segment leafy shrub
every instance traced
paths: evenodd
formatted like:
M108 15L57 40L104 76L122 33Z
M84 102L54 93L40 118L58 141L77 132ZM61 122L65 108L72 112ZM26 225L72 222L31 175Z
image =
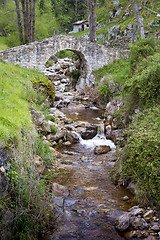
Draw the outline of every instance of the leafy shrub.
M100 97L102 104L104 104L109 100L110 90L109 92L109 87L107 83L107 81L104 81L100 86L98 90L99 94L100 92Z
M156 43L154 38L151 38L147 39L143 39L139 40L136 44L130 46L130 60L132 69L134 70L139 63L142 59L147 57L148 56L153 55L156 50Z
M130 79L125 82L124 87L124 93L128 93L128 94L133 96L133 99L137 100L136 101L136 105L143 107L145 105L150 105L154 103L159 102L160 98L160 54L157 53L152 56L148 57L148 58L143 60L139 66L134 76Z
M159 173L160 165L160 133L159 129L160 117L160 106L157 106L144 111L136 115L133 121L128 130L127 140L127 144L123 149L121 153L121 159L123 160L122 177L129 176L133 180L137 182L139 191L138 196L139 200L144 203L148 204L149 203L153 204L158 207L160 207L160 194L159 196L160 188L160 171Z
M55 122L55 117L52 115L48 115L47 117L46 115L46 120L51 120L49 121Z

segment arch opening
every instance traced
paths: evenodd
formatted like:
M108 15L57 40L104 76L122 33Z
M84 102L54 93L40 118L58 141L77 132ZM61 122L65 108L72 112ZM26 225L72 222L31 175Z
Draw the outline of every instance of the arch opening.
M83 54L79 51L75 50L66 49L64 50L59 51L55 54L50 56L50 58L46 61L45 66L45 74L49 76L54 84L58 78L59 80L62 76L65 79L70 78L69 82L68 87L72 88L76 90L78 84L80 83L81 79L85 79L87 75L87 63L85 58Z

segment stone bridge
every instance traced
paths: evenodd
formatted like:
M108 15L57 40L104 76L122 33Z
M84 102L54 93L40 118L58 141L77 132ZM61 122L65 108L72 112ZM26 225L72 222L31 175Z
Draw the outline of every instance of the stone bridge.
M94 82L94 77L92 73L93 70L96 70L114 61L113 60L121 58L124 55L126 55L124 50L116 49L111 47L107 47L100 45L84 40L80 38L76 38L69 35L58 35L53 37L38 41L33 42L29 44L23 45L6 50L0 52L0 58L5 61L10 63L17 64L23 67L34 68L41 72L44 71L46 62L53 56L58 52L62 50L70 50L74 52L79 57L81 65L80 68L81 75L77 85L77 89L81 89L85 86L91 86Z

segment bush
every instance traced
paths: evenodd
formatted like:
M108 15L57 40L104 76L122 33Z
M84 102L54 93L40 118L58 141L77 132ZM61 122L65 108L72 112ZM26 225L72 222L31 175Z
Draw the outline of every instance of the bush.
M139 191L138 192L138 197L140 201L146 204L151 203L149 204L153 204L159 208L160 206L160 171L159 173L160 165L160 134L159 130L160 116L160 106L157 106L144 111L136 115L133 121L128 130L127 140L127 144L123 149L121 153L121 160L123 161L122 176L124 179L127 175L133 180L137 182Z
M134 70L139 63L142 59L147 57L148 56L153 55L156 50L156 43L154 38L151 38L147 39L143 39L139 40L136 44L130 46L130 60L132 69Z
M136 99L136 105L142 107L154 104L154 103L159 102L160 98L160 54L157 53L152 56L148 57L148 58L143 60L139 66L134 76L130 79L125 82L124 87L124 93L127 93L132 96L133 99Z

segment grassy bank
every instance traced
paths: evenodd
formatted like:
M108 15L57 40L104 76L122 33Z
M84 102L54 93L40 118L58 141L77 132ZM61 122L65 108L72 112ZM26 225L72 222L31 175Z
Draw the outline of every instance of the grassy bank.
M54 215L49 207L50 198L46 190L46 184L39 174L36 166L35 157L37 153L41 158L42 164L53 162L54 157L48 145L44 144L42 140L38 135L32 121L32 117L30 112L30 108L41 109L41 105L48 96L52 103L54 96L54 88L50 81L42 74L36 71L18 67L0 61L0 152L2 161L6 153L9 159L4 165L8 164L8 169L2 167L1 178L4 182L5 193L1 192L0 203L0 221L1 225L0 230L0 237L7 239L38 239L38 235L50 221L53 222L51 219ZM8 225L5 217L8 210L13 217L12 224ZM41 88L41 92L37 91Z

